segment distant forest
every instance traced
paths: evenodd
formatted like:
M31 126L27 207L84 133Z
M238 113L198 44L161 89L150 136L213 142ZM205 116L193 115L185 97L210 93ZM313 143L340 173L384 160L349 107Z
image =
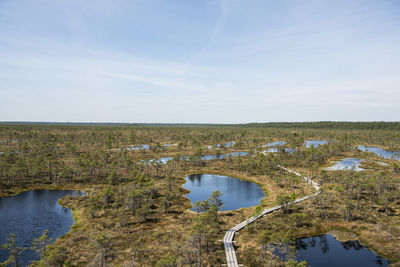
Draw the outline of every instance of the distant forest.
M365 130L400 130L400 122L385 122L381 121L371 122L342 122L324 121L319 122L281 122L259 123L252 123L244 125L248 127L271 128L291 128L314 129L342 129Z
M237 124L214 124L192 123L108 123L106 122L102 123L80 122L16 122L10 121L8 122L0 122L0 125L65 125L88 126L152 126L163 127L161 126L170 127L234 127L277 128L289 128L312 129L337 129L360 130L400 130L400 122L386 122L382 121L364 122L349 122L345 121L341 122L333 121L307 122L277 122L259 123Z

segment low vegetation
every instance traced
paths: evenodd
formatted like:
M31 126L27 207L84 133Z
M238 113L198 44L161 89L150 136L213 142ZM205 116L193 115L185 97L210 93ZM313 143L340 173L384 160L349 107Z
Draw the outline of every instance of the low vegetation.
M73 211L75 223L67 234L50 245L44 236L34 242L41 259L35 266L218 266L225 263L225 253L221 241L226 230L263 209L288 202L295 198L310 194L313 190L304 180L279 168L278 164L313 178L321 184L322 192L318 197L269 215L244 229L236 239L239 262L251 266L270 265L307 266L293 261L293 239L338 230L351 233L378 253L395 264L400 264L400 218L400 179L399 162L356 150L356 145L371 145L391 150L400 150L399 123L329 123L304 124L264 124L236 126L151 126L129 125L107 126L73 125L0 125L0 177L0 198L33 189L79 189L85 192L84 196L62 198L60 203ZM215 192L209 199L195 205L198 212L190 211L191 203L185 196L188 192L182 188L186 175L192 173L218 173L252 181L260 184L266 194L260 206L222 212L219 192ZM334 161L347 157L366 158L365 171L327 171L323 169ZM262 153L264 144L279 140L287 141L284 146L295 149L293 153L282 150L277 153ZM241 151L250 152L247 156L231 157L215 160L203 160L201 155L217 155ZM329 140L328 144L307 148L303 145L305 140ZM270 251L270 243L285 251L285 257L279 257ZM154 160L162 157L173 157L166 163ZM137 149L132 146L149 145L149 149ZM11 249L12 239L11 235L6 247ZM389 165L374 164L378 160ZM229 142L236 142L231 146L224 146Z

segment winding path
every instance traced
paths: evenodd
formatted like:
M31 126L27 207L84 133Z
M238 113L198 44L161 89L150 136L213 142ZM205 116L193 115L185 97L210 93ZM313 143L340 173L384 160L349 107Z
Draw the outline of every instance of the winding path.
M247 225L262 217L266 215L282 208L282 204L277 206L263 210L261 214L257 216L253 216L230 229L226 233L223 240L226 255L227 265L229 267L238 267L239 265L236 256L235 249L233 243L236 241L233 241L235 233L239 231ZM321 193L319 185L315 182L313 182L311 178L303 176L298 173L288 169L282 166L278 165L278 167L284 170L294 174L303 178L312 186L318 191L313 194L300 198L288 204L288 205L292 205L298 203L316 196Z

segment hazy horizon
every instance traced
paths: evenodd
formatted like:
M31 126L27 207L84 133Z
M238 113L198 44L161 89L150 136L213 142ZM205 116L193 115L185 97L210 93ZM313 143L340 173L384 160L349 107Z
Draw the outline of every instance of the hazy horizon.
M400 123L398 119L397 121L267 121L263 122L259 121L252 121L240 123L218 123L196 122L136 122L126 122L94 121L0 121L0 124L132 124L155 125L175 125L173 124L180 125L236 125L259 124L290 123L296 124L294 123Z
M43 0L35 1L21 0L3 0L0 5L0 121L126 123L171 123L238 124L257 122L362 121L398 121L400 112L400 49L400 3L396 1L265 1L223 0L190 1L92 0L85 1Z

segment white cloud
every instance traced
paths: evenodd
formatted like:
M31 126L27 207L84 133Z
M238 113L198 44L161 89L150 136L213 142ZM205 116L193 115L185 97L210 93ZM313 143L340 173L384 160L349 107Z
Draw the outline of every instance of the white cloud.
M93 25L104 23L101 17L120 16L121 7L130 3L103 1L91 10L92 1L82 3L78 1L57 1L60 6L66 5L67 22L66 33L55 35L27 31L8 25L0 29L0 120L69 120L92 121L191 122L217 122L221 123L284 120L342 120L346 118L364 120L372 119L393 120L400 111L398 105L400 54L397 48L400 41L397 19L383 6L377 10L361 7L356 2L345 8L338 4L295 4L282 7L280 2L271 1L257 11L257 4L251 5L245 1L218 0L214 5L213 22L202 28L210 38L192 48L204 47L190 57L184 58L145 53L135 42L155 38L159 33L154 26L153 32L134 32L140 36L136 39L127 34L125 41L136 49L124 49L112 42L106 44L90 37ZM88 21L81 17L86 12L96 15L96 21ZM171 54L179 54L182 47L169 47ZM121 30L110 26L103 33L113 36L111 30ZM162 42L154 44L149 41L148 46L157 47L167 45ZM274 17L281 17L283 21L275 21ZM15 106L24 106L16 112ZM240 21L248 16L248 21Z

